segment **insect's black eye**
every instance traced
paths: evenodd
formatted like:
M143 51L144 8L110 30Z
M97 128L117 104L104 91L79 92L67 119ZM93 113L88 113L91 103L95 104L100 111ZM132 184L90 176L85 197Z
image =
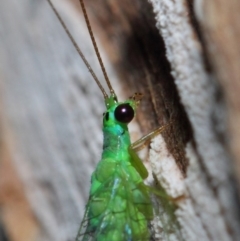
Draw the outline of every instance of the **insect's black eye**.
M122 104L118 106L115 110L114 114L117 121L124 123L130 123L134 116L134 111L132 107L127 103L126 104Z

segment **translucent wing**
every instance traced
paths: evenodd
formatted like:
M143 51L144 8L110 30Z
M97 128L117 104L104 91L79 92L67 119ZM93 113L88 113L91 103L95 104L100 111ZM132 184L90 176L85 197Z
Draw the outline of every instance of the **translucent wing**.
M154 205L155 217L153 222L154 230L153 228L154 236L160 237L160 240L165 240L172 241L170 240L184 241L184 239L181 233L180 225L175 214L175 212L177 208L176 204L170 199L166 192L156 180L157 185L157 189L150 187L146 187L150 189L150 192L154 193Z
M122 164L117 163L113 172L112 175L99 184L97 184L97 189L91 194L86 208L86 212L77 237L76 241L149 241L150 235L148 228L148 223L153 217L153 207L149 196L149 192L135 168L130 165ZM99 180L99 173L97 169L92 176L92 184L98 180Z

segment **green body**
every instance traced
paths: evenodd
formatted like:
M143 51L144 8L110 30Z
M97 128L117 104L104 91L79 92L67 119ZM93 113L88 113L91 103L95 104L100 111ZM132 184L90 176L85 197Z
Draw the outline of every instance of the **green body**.
M142 169L141 163L139 171L136 167L139 165L135 163L136 158L134 157L132 152L129 148L131 144L127 124L118 122L115 118L114 113L116 107L120 104L111 96L106 102L107 110L103 118L103 126L104 140L102 158L92 176L91 181L90 197L86 208L86 212L77 239L85 241L89 240L104 241L146 241L150 239L150 234L148 228L148 223L153 217L153 209L148 190L143 182L143 178L147 175L138 172ZM135 112L137 104L135 100L130 99L125 102L132 106Z

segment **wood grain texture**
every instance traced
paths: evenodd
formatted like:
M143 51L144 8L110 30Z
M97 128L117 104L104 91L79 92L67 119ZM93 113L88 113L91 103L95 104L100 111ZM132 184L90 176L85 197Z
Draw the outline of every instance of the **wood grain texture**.
M189 210L191 205L198 216L196 220L189 218L190 212L183 212L180 221L185 227L188 222L189 228L185 228L187 240L196 240L200 238L202 240L235 240L239 238L238 227L239 221L239 217L237 205L235 184L232 180L233 176L232 167L228 163L233 163L231 159L225 142L227 137L226 125L222 116L226 115L222 101L223 96L219 95L220 89L218 83L214 81L212 74L206 65L207 56L204 56L204 50L199 33L196 28L196 23L192 26L188 23L193 23L194 16L190 17L190 13L195 14L184 1L152 1L156 15L157 25L166 45L166 55L171 65L173 74L180 98L192 126L194 142L194 147L190 141L186 147L186 152L189 159L189 163L187 177L185 181L190 199L190 207L186 200L180 204L179 212L181 212L181 208L188 206ZM202 231L194 237L194 232L196 235L197 219L201 223L198 230L203 227ZM196 223L195 228L191 227L190 223ZM221 135L224 131L223 140ZM223 127L220 131L219 126ZM217 218L218 222L214 223Z
M225 15L224 9L234 6L226 1L227 7L221 10L216 0L209 7L206 0L200 7L199 2L188 1L154 0L150 1L132 0L113 1L109 0L87 0L86 5L111 80L121 100L136 92L144 92L144 98L137 116L137 123L133 127L133 137L145 134L157 127L170 121L174 123L160 138L152 141L149 159L157 179L178 205L177 215L181 228L181 239L173 231L171 240L215 240L221 241L239 240L239 220L234 177L232 169L233 163L228 150L228 133L225 120L230 116L230 128L237 129L237 95L231 95L233 85L225 80L231 78L237 91L238 54L231 50L237 48L236 39L230 33L232 44L226 47L221 40L226 31L218 31L224 18L224 26L234 28L233 15ZM11 210L11 215L16 215L16 220L10 221L2 214L2 221L11 241L48 241L52 240L65 241L73 241L80 223L88 195L91 174L100 157L102 140L101 127L102 114L104 107L101 94L45 0L9 0L0 2L0 75L1 159L0 166L2 173L8 176L6 166L10 166L15 180L18 184L14 193L21 193L24 201L22 212ZM94 69L101 75L77 1L53 1ZM160 222L157 217L152 224L155 234L155 240L168 240L163 234ZM12 208L6 198L6 192L0 192L1 213ZM24 213L26 218L19 225L29 231L16 235L15 225ZM1 175L0 184L7 188L12 181ZM234 144L234 152L235 159L239 158L238 145ZM238 137L232 131L231 138L235 144ZM231 106L229 114L224 107ZM220 15L215 14L222 10Z
M239 23L240 19L239 13L240 7L240 3L237 1L229 1L227 2L219 0L209 2L205 1L196 5L196 11L200 26L203 32L203 38L206 44L206 48L208 57L217 79L221 85L228 113L228 128L230 140L229 147L235 161L235 171L238 177L238 182L240 175L240 134L239 130L240 112L239 113L240 101L239 93L240 87L239 77L240 71L239 65L240 57L240 49L239 45L240 29Z
M104 108L101 94L93 82L89 74L48 5L46 1L10 1L1 3L1 34L2 38L1 47L1 129L2 141L11 154L9 160L15 168L22 183L23 189L28 200L29 207L38 223L38 231L32 240L73 240L76 234L84 212L84 206L88 197L90 181L90 176L96 163L100 158L102 138L101 129L101 119ZM95 69L96 63L89 40L83 41L87 35L86 29L81 27L83 22L78 14L70 4L62 2L59 9L74 34L77 32L76 37L90 60ZM8 230L15 230L14 223ZM15 240L21 240L20 234ZM64 10L71 16L65 15ZM26 225L23 220L21 225Z

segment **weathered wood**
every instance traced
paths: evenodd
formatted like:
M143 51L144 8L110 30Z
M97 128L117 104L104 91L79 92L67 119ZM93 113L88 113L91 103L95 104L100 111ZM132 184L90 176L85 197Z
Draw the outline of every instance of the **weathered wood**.
M22 185L20 191L25 193L28 203L37 223L37 229L33 238L32 231L24 234L24 228L31 219L19 221L18 226L21 231L16 235L16 223L12 220L3 219L12 240L54 240L65 241L74 239L84 212L84 206L88 197L91 174L95 165L100 158L102 138L101 129L101 120L104 107L102 96L76 52L46 1L11 1L1 2L1 55L1 139L4 144L3 151L7 148L9 152L7 160L11 162L18 175ZM68 2L61 2L58 7L65 20L86 54L94 69L99 70L91 45L85 25L78 12ZM4 202L2 209L7 216L7 211L14 212L9 207L9 202ZM17 212L11 216L16 215L16 220L20 220Z
M221 89L212 77L214 75L227 85L225 75L221 74L221 67L214 63L226 59L227 53L216 57L206 55L204 50L211 47L211 43L202 41L203 36L214 34L216 28L206 28L210 22L204 16L211 16L214 6L207 13L196 7L202 18L203 29L199 29L194 10L185 1L157 0L151 2L136 0L108 1L86 0L96 37L100 39L101 45L121 79L119 82L105 56L104 60L114 86L121 99L137 91L143 92L145 96L137 117L143 134L157 127L172 120L174 125L152 142L149 158L156 176L171 197L175 198L178 209L176 214L181 226L183 240L238 240L240 236L238 232L239 220L233 185L232 161L229 157L227 147L227 129L221 118L227 119ZM3 173L0 177L0 201L4 225L12 241L49 240L65 241L74 239L84 211L84 205L88 197L90 175L101 154L101 119L104 108L101 94L48 5L46 1L10 0L0 3L0 35L2 40L0 49L1 97L0 111L1 121L1 168ZM94 68L100 73L82 17L77 1L70 2L63 0L54 2L77 41ZM153 224L157 240L167 240L164 236L157 217ZM12 209L9 203L15 206L20 198L24 207L23 212ZM19 199L12 195L8 195L8 188L12 182ZM210 74L205 61L215 66ZM230 62L225 71L236 71ZM229 55L231 61L238 63L237 57ZM10 169L12 180L5 177ZM176 241L179 237L173 233L172 238ZM23 220L18 222L19 229L16 229L16 220ZM227 103L233 103L229 98L227 93ZM140 131L135 124L134 130ZM230 25L225 20L226 28ZM13 216L17 219L6 219ZM231 123L235 120L232 116ZM215 22L216 18L210 20Z
M205 44L209 60L210 63L215 75L221 86L221 90L225 98L225 102L228 113L227 122L228 120L228 134L231 142L227 143L231 149L235 162L234 167L236 168L235 172L237 175L239 182L240 172L240 131L239 127L240 117L240 95L239 97L240 83L239 79L240 73L239 65L240 61L240 48L239 44L240 32L240 18L239 14L240 8L240 1L230 1L216 0L214 1L204 1L200 4L196 4L196 11L200 26L202 30L202 34Z

